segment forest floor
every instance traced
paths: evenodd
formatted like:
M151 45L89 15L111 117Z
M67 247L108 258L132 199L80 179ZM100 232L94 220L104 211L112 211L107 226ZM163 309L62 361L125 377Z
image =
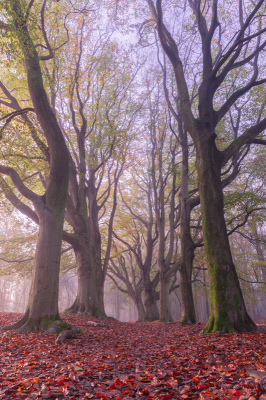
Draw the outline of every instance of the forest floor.
M200 335L204 324L182 325L178 322L170 324L158 323L127 323L105 320L93 320L104 323L106 327L87 325L88 318L70 315L62 315L62 319L81 328L85 333L80 334L77 339L66 340L60 344L55 344L56 336L39 333L26 334L11 332L0 332L0 399L120 399L232 399L245 400L266 399L266 371L264 382L264 372L266 368L266 333L240 334L218 334ZM22 315L7 313L0 313L0 325L14 322Z

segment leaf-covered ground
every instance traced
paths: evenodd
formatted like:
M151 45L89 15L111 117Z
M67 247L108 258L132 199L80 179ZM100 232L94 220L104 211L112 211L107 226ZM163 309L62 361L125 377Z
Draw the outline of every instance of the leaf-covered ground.
M62 315L63 319L81 328L86 332L79 335L78 339L72 339L55 345L56 336L40 333L28 334L0 332L0 399L133 399L251 399L266 399L266 372L262 372L266 370L266 333L247 334L200 335L203 324L190 325L153 323L124 323L104 320L105 327L87 327L87 317ZM21 316L17 314L0 314L0 325L16 321Z

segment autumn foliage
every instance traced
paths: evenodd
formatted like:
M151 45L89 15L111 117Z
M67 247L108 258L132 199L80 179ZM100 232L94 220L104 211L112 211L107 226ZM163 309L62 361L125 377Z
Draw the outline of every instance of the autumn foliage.
M79 316L62 316L66 321L80 327L84 331L77 339L55 344L55 335L40 333L25 334L12 332L1 333L1 369L0 398L5 399L117 399L213 399L265 399L263 373L266 367L265 344L266 333L260 332L249 334L226 334L200 335L204 324L184 325L177 323L125 323L113 321L104 321L106 327L94 326L87 326L88 318ZM15 322L19 314L2 314L0 316L0 324ZM258 378L250 376L247 370L257 370Z

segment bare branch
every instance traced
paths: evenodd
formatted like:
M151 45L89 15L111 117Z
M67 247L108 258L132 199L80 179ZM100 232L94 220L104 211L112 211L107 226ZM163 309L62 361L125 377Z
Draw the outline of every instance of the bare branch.
M40 196L33 192L25 186L23 182L16 171L13 168L0 165L0 173L1 173L10 177L13 183L22 195L34 203L38 203L43 200Z

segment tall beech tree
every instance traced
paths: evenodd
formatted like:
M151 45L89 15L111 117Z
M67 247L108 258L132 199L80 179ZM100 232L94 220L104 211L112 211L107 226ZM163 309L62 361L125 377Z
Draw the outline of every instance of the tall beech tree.
M60 257L65 205L67 194L69 170L69 160L68 151L61 131L49 102L44 88L40 63L40 59L52 58L52 53L43 57L39 57L27 26L27 19L33 2L28 3L18 0L13 0L4 3L6 23L1 23L1 28L12 35L24 57L28 86L33 108L20 110L19 114L34 111L47 141L49 150L49 169L50 173L47 182L47 188L44 196L39 196L28 188L20 178L18 172L4 165L0 166L0 173L9 176L15 186L24 197L32 202L35 209L34 218L39 224L39 232L35 256L32 280L28 304L26 311L22 319L13 325L0 328L3 329L18 329L22 331L41 329L46 329L56 320L60 319L58 311L58 292ZM15 111L9 118L17 115Z
M189 5L196 18L196 25L202 45L200 80L198 87L198 112L192 110L188 85L189 81L185 75L179 48L172 34L163 21L163 12L161 0L157 0L156 4L151 0L147 0L152 17L156 23L156 27L162 47L173 67L180 100L180 110L185 127L192 138L196 148L196 161L202 218L202 224L206 257L209 272L210 288L210 317L204 332L214 332L218 330L226 332L236 331L241 332L256 330L256 326L247 313L230 249L223 210L223 193L221 179L221 170L242 148L251 143L256 142L256 137L266 129L266 120L261 113L254 117L254 123L247 127L237 139L232 141L225 149L218 149L217 144L217 126L234 103L257 86L265 84L266 80L261 74L260 54L266 46L265 35L266 30L261 26L265 5L264 0L260 0L254 5L251 1L244 11L242 2L237 2L235 9L239 9L238 30L234 32L227 31L231 38L226 44L221 37L223 31L219 17L218 0L213 0L211 6L205 9L204 4L197 0L190 0ZM243 82L241 87L233 91L227 99L223 101L220 94L219 101L219 106L214 108L215 96L226 81L227 76L239 70L239 68L246 69L242 76ZM218 26L220 34L218 38L218 52L215 44L215 36Z
M76 13L75 17L76 25L72 25L67 31L69 40L57 52L50 64L44 66L44 75L52 108L68 145L70 175L65 213L66 229L63 233L63 239L73 246L77 264L78 286L77 298L68 311L73 312L87 312L93 315L105 315L104 306L104 284L111 247L112 227L116 206L116 197L118 180L123 170L130 137L129 133L140 104L132 94L133 81L141 65L130 61L128 55L119 53L117 43L109 38L112 32L106 31L95 32L91 27L93 16ZM22 212L38 223L35 213L26 204L22 204L7 183L2 179L0 185L9 201ZM44 160L49 160L49 150L40 138L38 128L30 118L26 116L21 120L27 127ZM21 108L17 100L1 81L0 87L7 100L0 100L0 104L10 108L21 114ZM43 164L39 169L40 182L46 191L49 182ZM103 226L101 219L108 225L107 232L104 236L104 247L102 242ZM46 8L42 6L42 19ZM68 50L68 58L64 57Z

